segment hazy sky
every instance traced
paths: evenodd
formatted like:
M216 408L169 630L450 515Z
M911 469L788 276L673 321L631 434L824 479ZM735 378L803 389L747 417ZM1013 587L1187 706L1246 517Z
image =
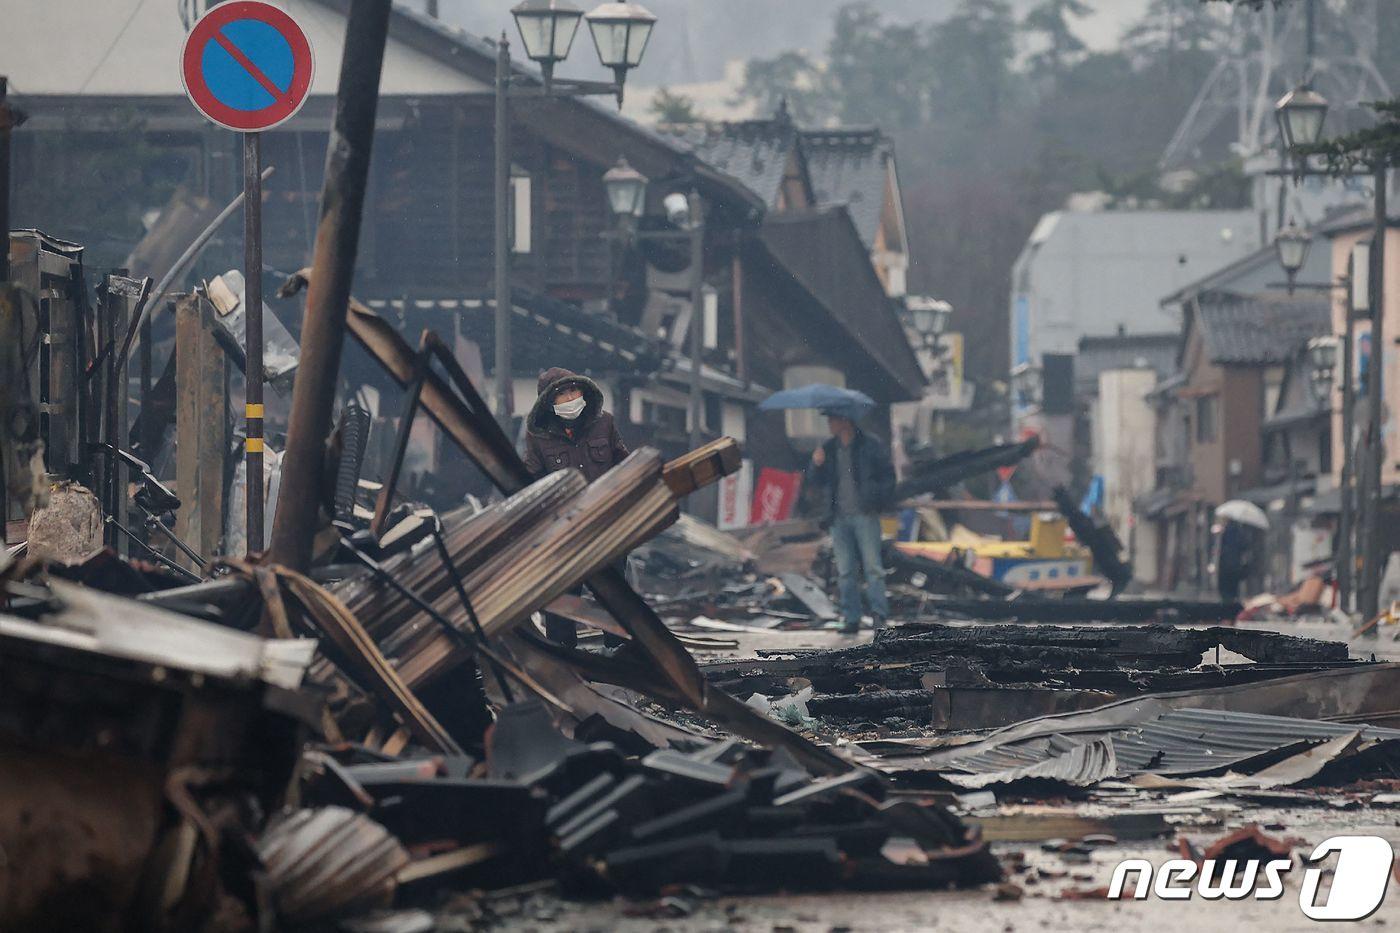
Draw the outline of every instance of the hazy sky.
M660 20L635 81L643 87L720 79L725 61L768 56L787 49L804 48L819 52L827 45L833 12L849 0L641 0ZM494 35L509 26L512 43L518 40L508 11L518 0L439 0L442 19L483 35ZM1112 48L1125 26L1141 15L1149 0L1089 0L1097 12L1079 24L1078 33L1094 48ZM957 6L957 0L875 0L874 6L893 20L940 19ZM580 33L565 73L581 75L599 71L589 39ZM1017 13L1035 4L1036 0L1010 0ZM575 0L586 10L595 4L592 0ZM406 0L420 10L424 0Z

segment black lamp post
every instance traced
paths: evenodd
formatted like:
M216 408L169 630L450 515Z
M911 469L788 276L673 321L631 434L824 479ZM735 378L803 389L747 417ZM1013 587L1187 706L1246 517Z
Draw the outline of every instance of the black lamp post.
M1378 610L1381 556L1380 509L1384 455L1382 383L1386 380L1374 377L1384 368L1384 257L1387 228L1387 158L1378 155L1370 167L1373 177L1373 234L1371 246L1364 254L1365 271L1354 268L1359 257L1353 253L1352 306L1359 297L1370 310L1373 377L1367 380L1367 423L1357 489L1361 520L1358 548L1362 558L1358 608L1364 620L1374 618ZM1321 142L1328 102L1305 84L1284 96L1275 107L1285 152L1291 155L1297 147ZM1313 173L1300 158L1292 171L1295 177ZM1356 275L1369 279L1364 291L1357 291ZM1344 503L1351 492L1345 486L1341 491ZM1349 405L1344 402L1344 417L1349 414ZM1350 436L1343 438L1350 453ZM1348 313L1348 331L1353 316Z
M638 3L605 2L586 15L569 0L522 0L511 10L527 56L541 67L543 88L513 87L509 44L503 32L498 44L495 83L495 239L495 403L497 419L508 426L512 415L511 394L512 376L510 326L513 305L510 278L510 239L509 234L510 184L509 100L524 97L614 96L621 107L627 72L639 64L657 18ZM568 57L581 20L587 20L601 62L615 73L613 82L558 80L553 77L554 67Z
M1298 273L1306 263L1310 249L1312 238L1310 234L1292 221L1276 235L1275 246L1279 261L1287 276L1288 294L1293 294Z

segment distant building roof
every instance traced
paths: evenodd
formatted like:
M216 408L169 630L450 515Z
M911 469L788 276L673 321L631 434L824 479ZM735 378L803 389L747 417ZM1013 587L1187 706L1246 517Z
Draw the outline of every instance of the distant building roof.
M785 110L781 108L774 118L729 122L702 122L683 124L666 124L658 127L658 132L719 171L736 179L758 195L770 209L778 206L788 165L795 152L802 158L798 131ZM804 181L810 191L810 179L805 177L805 160L803 160Z
M880 365L886 379L897 386L905 399L919 398L926 381L891 299L886 294L865 252L845 206L822 209L768 214L760 232L760 242L777 263L801 285L853 339L867 357Z
M1285 364L1309 339L1331 333L1331 310L1326 297L1278 294L1243 296L1221 293L1211 293L1200 298L1195 307L1195 318L1200 329L1207 358L1217 364L1254 365Z
M1149 368L1162 378L1175 370L1179 334L1148 334L1126 335L1081 337L1075 361L1075 373L1076 391L1082 394L1096 394L1100 373L1116 369Z
M876 128L842 128L829 130L803 130L801 136L817 206L824 207L842 204L846 206L861 238L868 248L874 245L882 218L889 179L889 164L893 157L892 143Z

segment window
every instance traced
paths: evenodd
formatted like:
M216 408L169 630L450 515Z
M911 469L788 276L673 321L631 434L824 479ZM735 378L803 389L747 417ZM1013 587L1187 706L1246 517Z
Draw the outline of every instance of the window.
M1212 443L1217 440L1218 424L1218 396L1207 396L1196 399L1196 423L1195 436L1197 443Z
M642 404L642 414L644 423L656 425L663 430L677 434L687 434L688 413L686 409L648 400L644 400Z

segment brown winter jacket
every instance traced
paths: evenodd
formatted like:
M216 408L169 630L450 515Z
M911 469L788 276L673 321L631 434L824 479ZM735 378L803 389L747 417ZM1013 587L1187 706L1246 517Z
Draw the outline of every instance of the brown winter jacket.
M532 475L537 478L570 467L579 469L590 484L627 457L629 452L616 427L613 415L603 409L602 392L594 381L557 366L542 374L539 381L539 395L527 418L524 460ZM570 426L553 412L554 397L559 390L571 384L582 390L587 405L581 416Z

